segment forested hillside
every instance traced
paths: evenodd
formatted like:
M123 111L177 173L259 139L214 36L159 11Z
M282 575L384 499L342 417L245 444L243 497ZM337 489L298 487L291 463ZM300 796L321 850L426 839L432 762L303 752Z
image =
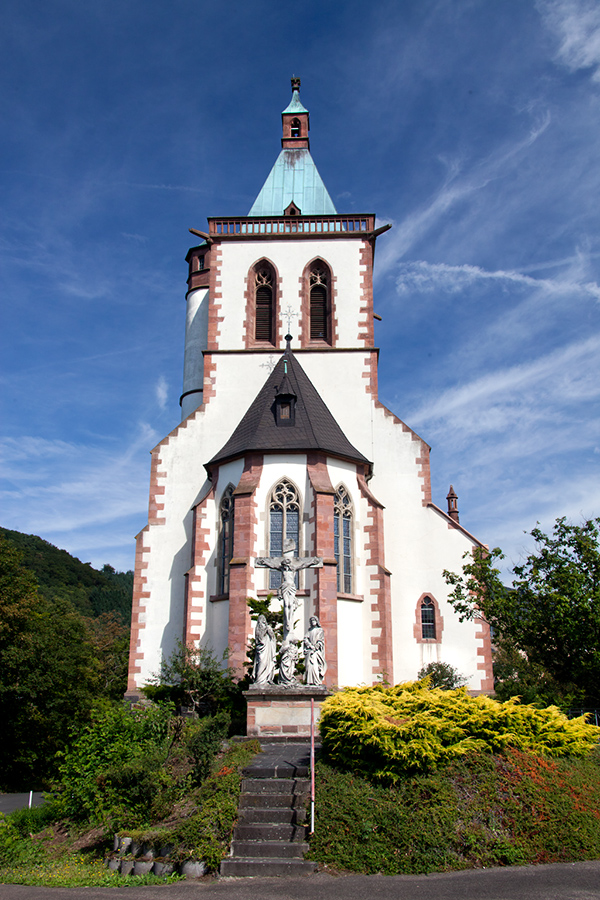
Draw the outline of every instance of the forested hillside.
M78 731L89 722L97 703L121 700L126 686L133 573L116 573L109 565L98 571L38 537L0 528L0 717L3 727L3 740L0 744L0 789L21 790L50 786L56 771L59 753L63 752Z
M67 600L84 616L95 617L112 611L123 624L130 625L133 583L133 571L117 572L109 565L104 565L100 571L35 535L30 535L0 527L0 535L10 541L22 554L22 565L36 576L39 594L51 601L59 598Z

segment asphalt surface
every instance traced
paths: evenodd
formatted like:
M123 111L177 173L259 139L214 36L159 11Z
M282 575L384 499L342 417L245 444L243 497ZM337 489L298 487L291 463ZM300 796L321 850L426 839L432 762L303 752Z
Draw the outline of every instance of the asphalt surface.
M6 814L22 808L28 807L29 803L29 792L25 793L12 793L0 794L0 813ZM40 806L44 801L44 792L33 792L33 798L32 807Z
M16 885L0 885L0 900L40 900L82 897L88 900L151 900L158 898L165 900L303 900L416 900L600 900L600 860L568 864L502 868L416 876L338 876L320 873L299 878L209 878L160 886L113 888L53 888Z

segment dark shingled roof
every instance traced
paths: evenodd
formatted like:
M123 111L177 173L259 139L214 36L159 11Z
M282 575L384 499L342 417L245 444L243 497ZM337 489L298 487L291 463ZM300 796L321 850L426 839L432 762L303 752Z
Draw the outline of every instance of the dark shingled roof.
M228 441L216 455L206 464L207 468L234 458L242 456L248 451L269 452L304 452L314 450L324 451L329 455L370 465L369 461L350 443L288 346L286 351L279 361ZM283 395L296 395L294 425L277 425L275 413L275 397Z

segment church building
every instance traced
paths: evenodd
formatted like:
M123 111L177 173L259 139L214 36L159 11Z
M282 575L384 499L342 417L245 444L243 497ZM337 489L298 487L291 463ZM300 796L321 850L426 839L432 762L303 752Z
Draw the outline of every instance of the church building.
M461 623L449 604L443 569L461 570L464 552L483 545L460 524L456 496L451 487L446 510L432 502L428 443L378 400L378 350L374 344L373 268L376 239L391 226L375 227L375 214L338 214L309 150L309 114L300 100L300 79L293 78L291 101L282 114L282 149L247 216L209 217L206 232L189 229L200 239L185 258L189 266L181 422L152 451L148 523L137 537L128 696L134 697L181 641L210 648L219 657L228 648L230 663L241 677L253 628L246 598L276 594L282 572L255 566L255 558L281 555L285 541L295 541L297 557L321 557L323 566L302 568L296 575L297 633L303 635L316 615L325 634L326 687L412 680L425 663L442 660L467 677L471 692L490 692L493 688L489 629L483 621Z

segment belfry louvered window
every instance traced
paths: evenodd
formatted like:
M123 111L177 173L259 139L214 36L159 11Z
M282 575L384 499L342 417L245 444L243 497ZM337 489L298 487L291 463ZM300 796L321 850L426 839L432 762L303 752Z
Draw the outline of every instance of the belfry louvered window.
M257 341L273 343L273 271L266 266L260 266L255 275L255 337Z
M352 501L345 487L341 484L336 491L334 502L334 549L337 566L337 592L352 594L352 536L353 524Z
M299 555L299 545L300 505L299 493L294 485L286 479L282 479L272 490L269 506L269 556L283 556L283 539L291 539L295 542L296 550L295 555ZM280 570L270 569L269 574L269 589L277 589L281 583L282 575ZM298 586L298 575L296 571L296 586Z
M329 342L329 274L324 264L318 263L312 267L310 274L310 339Z

